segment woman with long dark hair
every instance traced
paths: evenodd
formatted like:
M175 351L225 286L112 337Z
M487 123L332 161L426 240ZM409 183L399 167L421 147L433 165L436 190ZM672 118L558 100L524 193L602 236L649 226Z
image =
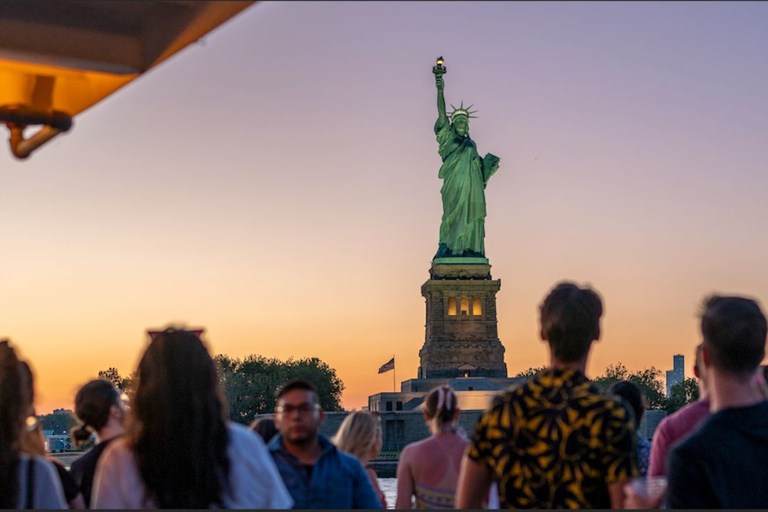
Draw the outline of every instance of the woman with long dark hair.
M40 423L36 419L34 405L34 375L30 366L24 361L19 361L22 372L22 377L26 387L26 398L28 402L27 428L23 429L19 445L21 451L30 456L39 456L52 463L61 483L65 499L70 509L85 509L86 507L83 497L79 488L72 477L66 469L62 462L47 453L45 445L45 440Z
M226 422L225 402L219 383L215 364L199 337L191 332L169 328L153 337L138 366L138 383L131 406L131 418L126 435L112 443L105 451L96 472L92 500L93 508L290 508L292 501L264 444L258 436L244 426Z
M95 435L97 444L87 453L72 463L70 473L80 489L85 501L86 506L90 506L92 490L97 463L107 446L124 432L123 422L126 411L125 405L121 399L121 393L111 382L104 379L96 379L85 384L77 393L75 399L75 414L82 424L72 432L73 440L78 447L82 445Z
M56 509L63 509L67 508L59 478L52 463L39 456L31 456L19 450L26 422L32 410L32 397L27 373L7 341L0 341L0 491L0 508L5 509L17 508ZM35 426L34 417L30 423Z

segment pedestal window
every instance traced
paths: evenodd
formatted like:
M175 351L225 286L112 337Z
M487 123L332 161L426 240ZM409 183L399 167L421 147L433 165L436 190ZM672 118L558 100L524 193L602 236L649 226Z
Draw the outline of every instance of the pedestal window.
M460 297L460 315L463 316L468 316L470 313L469 297L465 296L461 296L463 297Z
M483 312L482 303L482 298L480 297L473 297L472 304L472 315L475 316L482 316Z
M461 296L459 297L448 297L447 316L455 317L456 316L483 316L483 299L479 297Z

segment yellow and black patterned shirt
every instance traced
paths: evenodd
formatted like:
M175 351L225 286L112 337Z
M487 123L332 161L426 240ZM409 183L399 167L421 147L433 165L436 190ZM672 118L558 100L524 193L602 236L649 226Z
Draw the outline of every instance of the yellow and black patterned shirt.
M478 421L468 452L470 458L489 468L499 485L500 508L611 508L607 485L638 475L635 458L634 424L632 415L620 400L603 394L579 371L551 369L544 371L524 384L512 388L498 397Z

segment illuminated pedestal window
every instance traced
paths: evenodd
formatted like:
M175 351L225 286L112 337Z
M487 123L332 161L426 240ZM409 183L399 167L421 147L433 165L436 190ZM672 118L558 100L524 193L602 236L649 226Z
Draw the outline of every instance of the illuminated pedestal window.
M481 316L482 314L482 299L479 297L473 297L472 306L472 315L475 316Z
M462 297L448 297L448 307L447 316L482 316L483 313L482 298L478 297L460 296Z
M466 316L470 314L469 301L469 297L463 296L460 299L460 312L461 316Z

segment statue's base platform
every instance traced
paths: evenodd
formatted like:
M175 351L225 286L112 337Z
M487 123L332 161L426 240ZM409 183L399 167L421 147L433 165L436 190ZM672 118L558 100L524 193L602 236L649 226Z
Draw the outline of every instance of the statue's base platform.
M432 389L444 385L449 385L455 391L462 414L466 411L471 410L482 411L488 407L496 395L513 385L525 381L525 379L515 378L497 378L471 377L469 378L446 378L410 379L402 382L400 392L382 392L369 396L368 406L370 411L377 412L419 411L426 396Z
M433 258L433 265L446 264L474 265L472 264L488 265L490 261L486 258L478 257L442 257L438 258Z
M465 258L454 257L450 258L435 258L430 269L430 278L434 280L453 279L483 279L490 280L491 276L490 272L491 266L486 258Z

